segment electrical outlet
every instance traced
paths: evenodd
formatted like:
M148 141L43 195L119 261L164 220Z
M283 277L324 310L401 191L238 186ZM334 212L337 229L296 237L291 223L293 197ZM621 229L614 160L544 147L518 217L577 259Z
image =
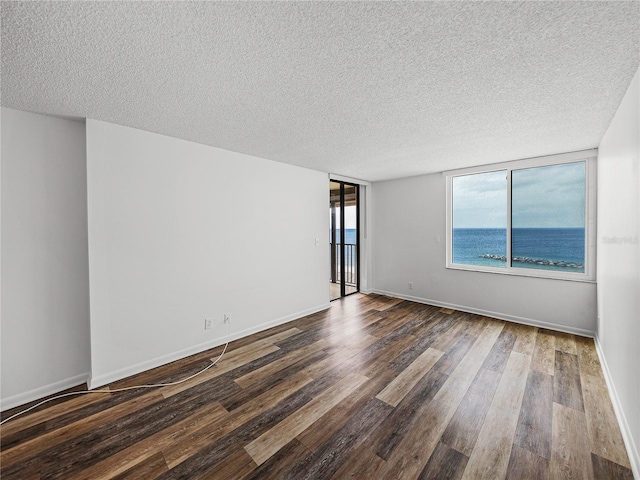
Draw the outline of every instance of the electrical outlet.
M225 313L224 316L224 323L228 323L230 322L231 314L229 313Z
M413 290L413 282L409 282L408 286L409 288L409 290Z
M212 329L212 319L207 318L205 319L204 328L205 330L209 330Z

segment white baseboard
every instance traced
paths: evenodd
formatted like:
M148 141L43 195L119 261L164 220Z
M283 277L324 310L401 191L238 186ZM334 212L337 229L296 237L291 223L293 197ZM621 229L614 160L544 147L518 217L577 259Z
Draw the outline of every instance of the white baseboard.
M172 362L216 347L222 345L227 341L226 337L199 344L143 362L121 369L96 376L90 376L88 383L91 390L125 378ZM327 303L315 307L251 327L237 332L232 332L229 338L229 342L236 340L269 328L283 324L288 322L329 308L331 304Z
M0 411L4 411L19 406L65 390L88 382L89 373L84 373L40 387L18 394L6 398L0 399Z
M430 299L405 295L397 293L374 289L370 292L420 303L427 304L485 316L516 323L568 333L593 338L596 332L589 330L561 325L528 318L511 315L465 306L448 303Z
M610 398L615 412L629 458L635 479L640 479L640 453L633 439L630 428L623 410L611 375L597 333L594 339L597 352L602 368Z

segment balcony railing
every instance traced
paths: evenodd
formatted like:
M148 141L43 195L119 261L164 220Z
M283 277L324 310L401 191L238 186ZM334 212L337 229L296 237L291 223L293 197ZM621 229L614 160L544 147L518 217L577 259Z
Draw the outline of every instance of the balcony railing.
M346 285L357 286L357 257L356 244L344 244L345 258L345 273L344 277ZM339 242L336 244L330 243L331 258L332 262L331 269L331 276L330 281L334 283L339 283L341 280L341 266L340 253L341 251Z

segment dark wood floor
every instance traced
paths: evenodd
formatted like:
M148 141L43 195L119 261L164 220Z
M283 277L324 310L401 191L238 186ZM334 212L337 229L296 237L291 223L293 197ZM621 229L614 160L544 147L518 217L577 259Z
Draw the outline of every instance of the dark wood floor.
M592 340L570 335L375 295L356 295L333 303L330 309L232 343L220 363L200 376L178 386L69 398L47 406L2 425L1 479L75 478L98 479L290 478L295 479L356 478L373 479L454 478L487 479L514 478L632 479L630 467ZM110 385L114 388L142 383L174 381L198 371L220 352L218 348Z

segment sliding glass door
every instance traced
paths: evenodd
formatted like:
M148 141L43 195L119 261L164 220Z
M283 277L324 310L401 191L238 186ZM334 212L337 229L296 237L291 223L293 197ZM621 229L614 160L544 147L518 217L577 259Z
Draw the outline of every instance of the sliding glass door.
M336 181L330 181L330 203L329 207L330 221L330 283L331 301L359 291L359 259L358 236L359 214L358 203L359 189L357 185Z

